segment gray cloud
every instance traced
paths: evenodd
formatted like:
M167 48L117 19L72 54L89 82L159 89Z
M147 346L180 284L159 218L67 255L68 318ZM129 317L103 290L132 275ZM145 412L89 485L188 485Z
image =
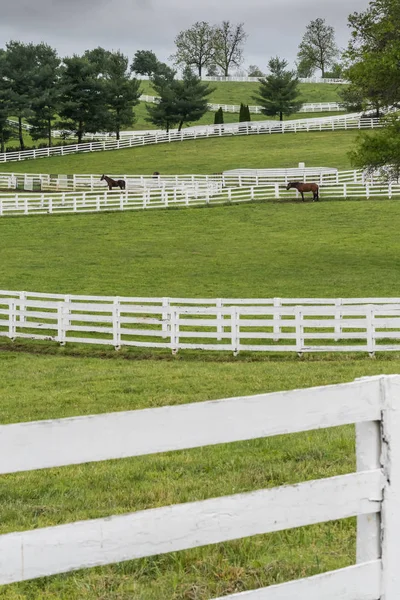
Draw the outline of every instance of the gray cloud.
M234 23L244 22L248 37L245 49L245 64L257 64L263 69L271 56L279 55L294 63L300 41L310 20L321 16L335 28L337 42L340 47L346 47L349 36L346 19L351 12L366 10L368 0L265 0L157 0L16 0L6 2L2 9L2 16L0 24L0 47L11 39L36 42L44 41L57 49L61 57L99 46L109 49L119 49L132 58L137 49L153 49L161 60L166 60L174 51L174 38L180 30L187 28L197 20L203 20L215 23L226 19Z

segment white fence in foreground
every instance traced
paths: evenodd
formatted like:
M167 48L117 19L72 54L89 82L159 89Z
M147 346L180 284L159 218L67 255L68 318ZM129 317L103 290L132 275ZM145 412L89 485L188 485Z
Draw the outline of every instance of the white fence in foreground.
M215 206L224 204L270 200L302 200L296 189L286 190L285 184L276 183L258 186L227 188L223 189L217 184L210 186L185 186L171 189L166 187L121 191L108 191L98 190L83 192L79 191L42 193L32 193L26 192L16 193L0 192L0 216L24 216L38 214L89 213L94 212L140 210L167 208L185 208L197 206ZM344 183L336 185L324 185L319 192L321 200L331 198L339 199L364 198L400 198L400 183L392 183L378 184ZM312 194L306 192L305 199L312 199Z
M119 350L122 346L168 349L175 353L181 350L198 350L238 352L295 352L300 355L311 352L366 352L373 356L377 351L400 351L400 301L396 299L361 300L357 303L351 299L344 299L230 300L123 298L49 295L0 291L0 336L14 340L20 338L54 341L63 345L69 343L107 345Z
M357 472L298 484L141 511L125 515L78 522L0 536L0 584L6 584L85 568L187 549L272 532L357 516L357 564L344 569L289 583L227 596L232 599L298 600L397 600L400 596L400 572L398 568L398 542L400 533L400 375L369 378L346 384L177 406L57 420L6 425L0 426L0 474L10 473L152 454L300 432L356 423L357 436Z
M363 118L357 114L315 119L309 119L281 122L276 122L265 121L219 125L209 125L183 129L179 132L175 130L168 133L164 132L148 133L144 135L131 135L135 133L128 131L129 135L118 140L110 139L100 141L30 150L19 152L0 153L0 162L10 162L54 156L62 156L79 153L121 149L161 143L167 143L190 140L232 136L233 135L256 135L261 134L309 132L381 128L382 124L379 119L369 118Z

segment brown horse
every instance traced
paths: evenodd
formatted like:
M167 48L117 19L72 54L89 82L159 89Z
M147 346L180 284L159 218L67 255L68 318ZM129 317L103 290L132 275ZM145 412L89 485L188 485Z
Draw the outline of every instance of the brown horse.
M319 186L315 183L292 182L289 182L286 188L288 190L293 188L297 189L300 193L302 197L304 203L304 192L313 192L313 201L319 200Z
M103 174L100 180L102 181L105 180L108 186L109 190L112 190L113 187L118 187L122 190L125 190L126 186L126 182L123 180L115 180Z

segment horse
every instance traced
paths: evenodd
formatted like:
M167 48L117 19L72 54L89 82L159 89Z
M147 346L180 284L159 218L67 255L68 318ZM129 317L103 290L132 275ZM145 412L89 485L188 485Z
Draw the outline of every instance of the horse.
M319 186L315 183L292 182L289 182L286 188L286 190L293 188L297 189L300 193L302 197L304 203L304 192L313 192L313 201L319 201Z
M113 187L118 187L122 190L125 190L126 186L126 182L123 180L115 180L103 174L100 180L101 181L105 180L108 186L109 190L112 190Z

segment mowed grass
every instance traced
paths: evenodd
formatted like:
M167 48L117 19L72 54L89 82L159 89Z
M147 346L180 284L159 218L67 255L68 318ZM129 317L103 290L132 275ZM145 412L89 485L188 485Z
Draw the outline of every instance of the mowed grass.
M349 153L353 148L360 132L356 131L334 131L279 134L267 134L196 140L160 144L121 150L76 154L68 156L44 158L18 162L1 163L0 172L55 173L72 174L76 173L151 174L156 170L163 174L182 174L186 173L209 174L236 168L282 168L297 167L299 162L305 162L307 167L316 166L334 167L343 170L352 168Z
M394 200L308 203L266 203L210 208L112 214L4 218L0 220L0 288L34 291L118 295L241 297L280 296L399 296L399 205ZM166 352L157 354L101 349L80 351L73 347L58 348L55 344L3 340L0 344L0 423L8 423L170 405L349 381L361 376L400 372L399 354L379 355L373 361L361 355L291 357L181 353L174 357ZM106 516L342 474L355 470L353 426L138 458L2 476L0 490L0 533L17 531ZM0 597L9 600L202 600L343 567L355 562L355 520L349 519L62 575L0 588ZM147 148L127 152L121 169L123 151L49 160L45 172L85 172L81 166L87 158L86 172L153 172L163 160L164 172L213 172L236 166L286 166L295 166L309 152L309 165L337 166L347 160L345 147L354 143L354 134L319 134L201 141L196 149L188 143L156 147L158 165ZM40 172L46 161L28 161L18 165L20 171ZM119 163L104 165L114 155ZM252 148L248 141L259 140Z
M274 202L204 208L84 215L46 216L3 218L0 222L0 281L3 289L51 292L140 296L217 297L339 297L400 296L400 203L383 199L370 201Z
M230 104L240 104L241 102L251 105L256 105L257 103L254 97L258 95L259 84L255 82L209 82L209 86L214 89L209 98L209 103ZM340 102L341 100L339 93L343 88L343 84L305 84L301 83L299 86L300 97L304 103L331 102ZM142 94L149 95L156 95L149 81L141 81Z
M327 477L355 471L353 427L339 428L144 457L2 476L0 492L0 533L55 525L90 518L98 518L161 506ZM134 361L20 354L12 351L0 354L0 389L2 397L0 412L2 423L196 402L230 396L251 394L348 381L360 376L399 372L400 358L393 356L380 357L374 361L359 356L343 360L308 357L304 360L266 360L252 362L236 359L231 362L215 363L174 358L169 361ZM349 565L355 561L355 521L349 519L231 542L11 585L1 588L0 597L9 600L31 599L100 600L200 600L271 584Z

